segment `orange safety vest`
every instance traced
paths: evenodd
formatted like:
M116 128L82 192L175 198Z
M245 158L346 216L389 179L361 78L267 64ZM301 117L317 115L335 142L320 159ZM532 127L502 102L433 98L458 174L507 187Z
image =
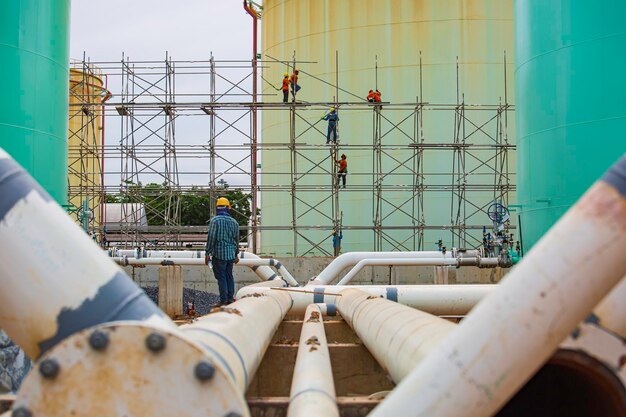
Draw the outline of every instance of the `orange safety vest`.
M282 90L284 91L288 91L289 89L289 82L288 78L283 78L282 86Z

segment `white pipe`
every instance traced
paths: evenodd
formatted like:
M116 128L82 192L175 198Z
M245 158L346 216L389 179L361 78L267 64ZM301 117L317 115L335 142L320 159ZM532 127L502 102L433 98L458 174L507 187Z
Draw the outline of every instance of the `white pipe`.
M138 259L143 258L199 258L204 259L204 250L196 250L192 251L186 250L147 250L142 248L130 249L123 249L111 248L109 251L111 257L126 257Z
M130 278L121 271L49 195L37 184L35 180L0 147L0 326L31 358L35 358L75 332L105 322L117 320L149 320L154 324L170 327L174 325Z
M329 351L323 323L322 312L318 305L312 304L307 307L301 332L291 388L289 406L287 412L287 417L309 417L314 416L339 417L339 412L337 404Z
M622 253L626 243L626 156L597 183L560 219L507 276L494 292L479 304L437 350L412 371L370 415L371 417L406 416L452 417L461 415L465 417L486 417L494 415L511 397L545 362L565 338L626 273L626 259Z
M291 306L292 302L288 294L284 292L270 292L258 297L246 297L224 307L187 325L179 326L185 336L201 344L219 362L226 365L240 391L244 394L251 381L275 332Z
M410 307L415 308L434 315L449 315L454 316L465 315L483 298L496 289L497 285L488 284L482 285L407 285L393 286L377 285L341 286L337 285L321 286L307 286L298 288L287 289L294 302L290 314L303 314L309 304L318 303L336 304L339 297L335 295L349 288L356 288L372 296L388 299ZM237 299L250 294L267 291L278 291L265 288L247 286L240 289L237 293Z
M366 266L457 266L457 259L432 258L412 259L385 258L381 259L371 259L367 258L360 261L341 279L337 285L348 285L357 274Z
M167 266L174 265L205 266L205 260L192 258L141 258L141 259L121 257L112 258L117 263L124 266L131 265L131 266L156 265ZM282 263L274 259L269 259L261 258L259 259L242 259L235 265L242 267L249 267L256 272L255 267L260 266L270 266L274 267L284 280L292 286L299 286L298 283L285 267ZM277 273L270 277L272 279L278 277Z
M423 251L419 252L351 252L340 255L336 258L318 275L311 280L310 285L327 285L332 283L343 270L356 264L363 259L387 259L391 258L395 259L404 258L430 258L443 259L454 258L451 251L444 253L437 251Z
M444 338L448 336L457 326L446 320L400 304L372 296L355 288L341 291L342 296L338 297L337 308L343 318L356 333L381 366L388 371L394 382L398 383L429 354L435 350Z
M594 310L592 320L596 320L603 327L619 335L626 340L626 277L623 277L619 283L614 288L602 301Z
M258 266L252 268L254 272L258 275L264 280L271 280L276 277L276 273L268 266ZM247 258L250 259L261 259L259 256L253 253L249 252L241 251L239 254L240 261Z

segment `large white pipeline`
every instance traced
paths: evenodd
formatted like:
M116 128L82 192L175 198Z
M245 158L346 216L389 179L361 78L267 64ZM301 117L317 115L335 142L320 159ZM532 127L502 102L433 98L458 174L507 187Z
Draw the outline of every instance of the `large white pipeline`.
M399 383L403 379L428 355L440 345L442 340L446 337L455 329L456 325L446 320L409 307L370 295L355 288L341 290L342 297L338 297L337 308L341 315L359 337L378 362L387 370L395 383Z
M360 261L366 259L403 259L401 258L412 259L426 258L435 259L449 259L454 257L450 251L445 253L437 251L421 251L419 252L351 252L343 254L334 259L324 270L310 281L308 285L327 285L332 284L343 270L356 264Z
M454 316L465 315L482 299L495 290L497 285L486 284L476 285L403 285L393 286L379 285L345 286L334 285L322 286L307 286L299 288L289 288L288 291L293 300L293 306L289 314L303 314L309 304L316 303L336 304L342 291L349 288L355 288L366 293L371 296L387 299L409 307L415 308L434 315L447 315ZM254 285L241 288L237 293L237 299L266 291L281 291L276 289L262 288Z
M313 416L338 417L339 413L336 401L336 396L328 346L323 323L322 312L318 305L312 304L307 307L301 332L296 361L293 374L287 417L309 417Z
M623 249L626 245L626 155L594 185L544 236L489 297L482 301L441 345L404 379L370 415L374 417L405 416L451 417L462 415L466 417L485 417L494 415L511 397L542 365L565 338L626 273L626 259L623 255Z
M0 327L32 358L36 358L66 337L85 328L104 322L118 320L145 320L168 327L176 327L172 323L131 279L74 223L66 213L35 181L32 177L0 147Z
M225 364L243 395L254 375L273 336L284 317L291 307L292 301L287 292L277 292L266 293L259 297L249 297L243 298L189 324L179 328L185 336L199 343L210 352L217 361Z
M174 265L205 266L205 260L194 258L139 258L141 259L122 257L110 258L119 265L128 266L137 266L152 265L169 266ZM298 282L294 278L281 262L273 259L258 258L260 259L242 259L235 265L241 267L248 267L252 269L256 272L255 267L263 266L275 268L282 278L292 286L299 286ZM275 273L267 279L273 279L279 276ZM260 273L256 274L261 277Z

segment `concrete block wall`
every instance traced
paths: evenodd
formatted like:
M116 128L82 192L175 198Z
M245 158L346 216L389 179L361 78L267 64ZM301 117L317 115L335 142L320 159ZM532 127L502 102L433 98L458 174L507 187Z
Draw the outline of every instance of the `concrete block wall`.
M354 284L404 284L434 284L434 267L393 267L390 272L389 267L367 267L360 271L352 282ZM450 268L448 274L449 284L491 284L499 282L508 269L497 268L493 269L482 269L475 267L465 267L460 269ZM302 284L306 283L310 278L320 273L334 258L330 257L293 257L279 259L296 279ZM184 285L186 287L218 294L217 283L211 270L205 266L183 266ZM153 286L158 286L158 274L159 266L134 267L128 266L123 269L142 287ZM257 275L250 268L235 266L234 272L236 291L242 287L258 281ZM345 269L338 277L343 277L350 269Z

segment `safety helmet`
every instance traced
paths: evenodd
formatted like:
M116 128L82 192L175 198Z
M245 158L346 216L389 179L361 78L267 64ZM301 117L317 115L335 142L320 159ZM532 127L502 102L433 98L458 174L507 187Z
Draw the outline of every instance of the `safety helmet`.
M330 112L333 112L337 109L335 107L331 107L330 110Z
M374 91L370 89L369 92L370 93L372 93Z
M288 73L284 73L284 77L289 77L289 74Z
M224 206L228 207L229 208L231 207L228 199L224 197L221 197L217 199L216 205L217 207Z
M299 69L296 68L294 72L297 73L299 73Z

